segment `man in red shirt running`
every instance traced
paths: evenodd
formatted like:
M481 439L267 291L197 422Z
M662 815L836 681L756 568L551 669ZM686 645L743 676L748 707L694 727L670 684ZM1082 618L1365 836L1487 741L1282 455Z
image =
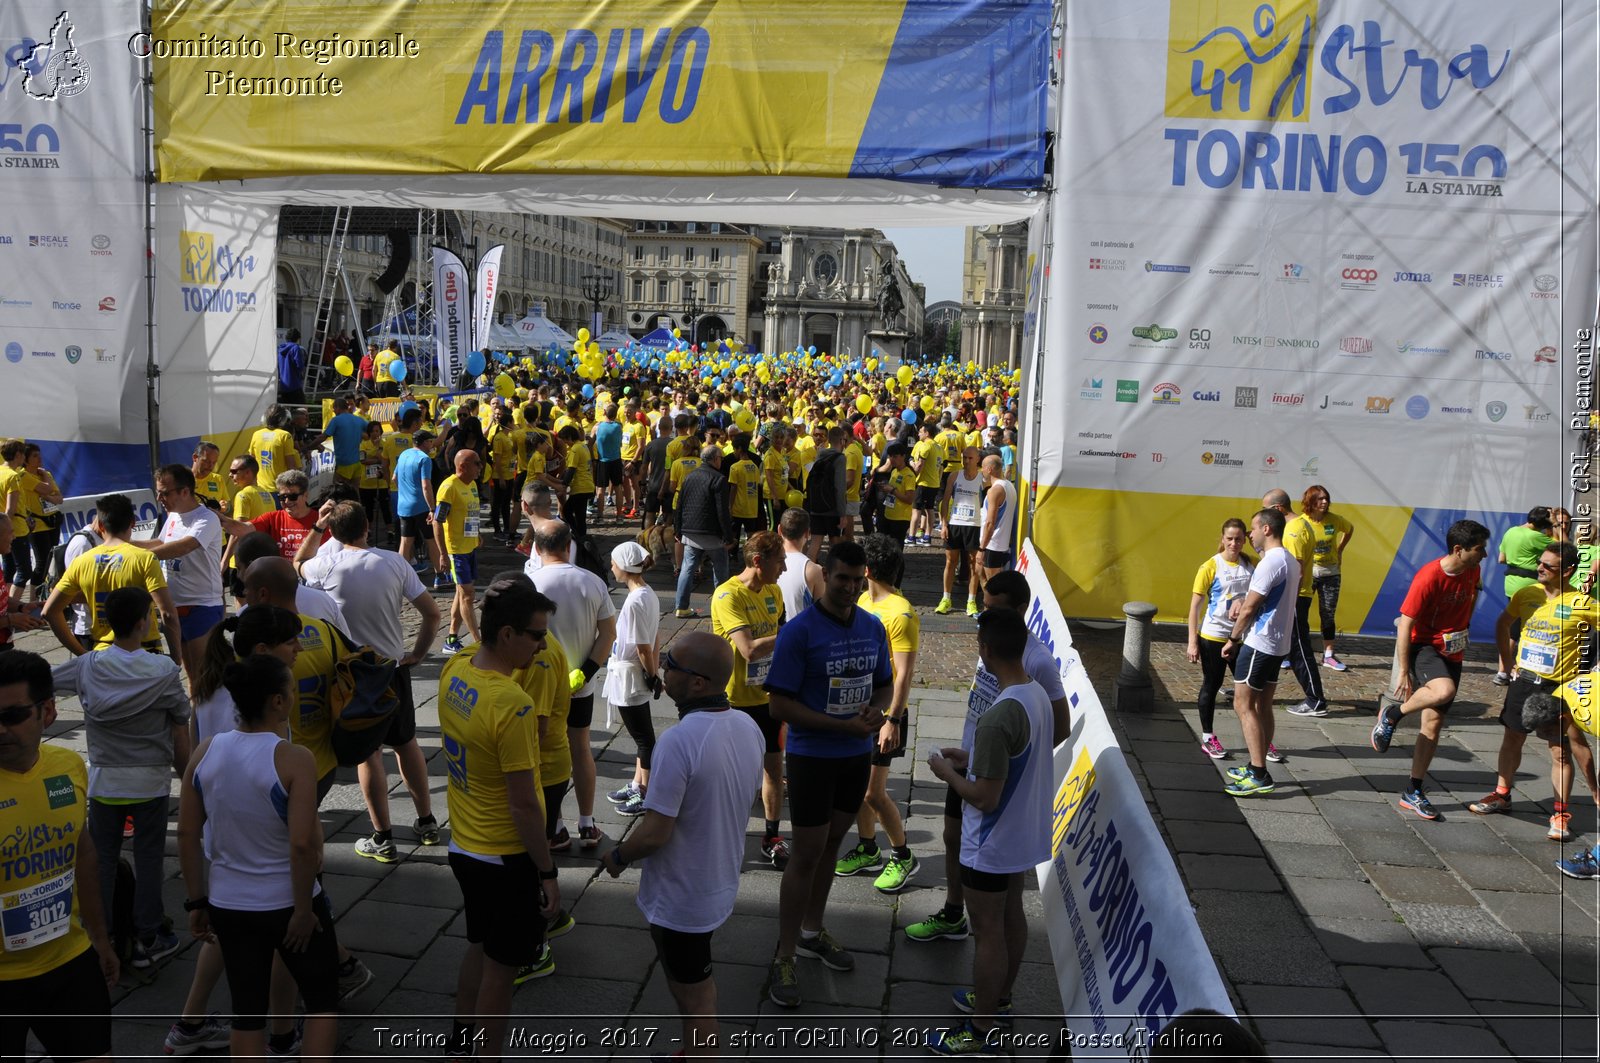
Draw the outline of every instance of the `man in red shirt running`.
M1422 712L1409 781L1398 805L1432 821L1440 817L1421 788L1436 747L1443 722L1456 694L1468 641L1470 621L1480 585L1479 566L1486 555L1490 533L1484 525L1468 519L1452 523L1446 534L1447 555L1424 565L1412 581L1398 620L1395 655L1401 675L1394 695L1402 704L1381 708L1371 734L1371 746L1379 753L1387 752L1396 726L1404 716Z

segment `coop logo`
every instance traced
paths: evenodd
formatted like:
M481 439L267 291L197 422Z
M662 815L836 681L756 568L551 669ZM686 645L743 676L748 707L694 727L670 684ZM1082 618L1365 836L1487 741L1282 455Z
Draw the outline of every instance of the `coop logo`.
M1533 362L1536 364L1556 364L1558 360L1558 353L1556 348L1550 345L1546 345L1537 349L1533 355Z
M1468 273L1452 273L1452 287L1485 288L1500 288L1504 286L1504 274Z
M1287 283L1309 283L1310 277L1307 267L1300 263L1283 263L1281 269L1281 274L1276 280Z
M75 365L82 359L83 351L81 347L77 345L69 345L64 348L64 357L69 364Z
M1279 22L1272 5L1237 0L1208 5L1215 13L1215 20L1201 18L1190 4L1172 3L1170 10L1165 93L1166 117L1265 122L1307 122L1312 77L1310 59L1315 42L1318 8L1316 1L1277 5L1278 9L1290 8Z
M13 341L7 343L5 349L5 356L8 361L14 364L22 362L24 355L24 350L20 343Z
M1431 273L1403 271L1394 271L1392 283L1406 283L1433 284Z
M1127 259L1113 258L1089 257L1088 262L1089 270L1108 271L1125 271L1127 267Z
M1080 398L1089 401L1101 401L1104 396L1102 378L1093 378L1085 377L1080 388Z
M183 230L179 240L181 292L185 311L191 313L212 313L255 312L256 292L237 285L257 270L257 259L247 252L236 252L229 244L219 244L212 232Z
M1214 403L1221 402L1222 394L1220 390L1213 389L1204 391L1199 390L1193 391L1190 397L1196 401Z
M1295 407L1303 405L1305 400L1305 395L1301 393L1280 393L1274 392L1271 401L1274 406Z
M1364 267L1342 267L1339 273L1339 287L1346 290L1375 291L1378 274L1376 269Z
M1232 467L1242 467L1242 460L1231 457L1228 452L1221 452L1205 451L1200 456L1201 464L1209 466Z
M1498 361L1506 362L1512 360L1512 353L1508 351L1497 351L1482 349L1475 349L1475 360Z
M1148 273L1188 274L1191 270L1190 266L1186 264L1158 263L1147 259L1144 264L1144 270Z
M1176 384L1169 382L1163 382L1156 385L1152 390L1152 403L1156 405L1175 406L1181 404L1181 389Z
M1498 423L1508 414L1508 404L1499 400L1491 400L1485 404L1485 414L1491 422Z
M1394 397L1368 396L1366 402L1366 412L1373 414L1381 414L1386 415L1390 413L1392 405L1395 400Z
M1403 355L1407 354L1433 356L1448 355L1451 348L1418 344L1407 341L1397 344L1396 349L1399 354Z
M1177 338L1179 334L1176 329L1167 328L1154 324L1146 326L1134 327L1131 331L1133 336L1155 343L1160 343Z
M107 257L112 255L111 245L113 241L105 234L95 234L91 239L91 256L102 257Z
M1559 280L1556 275L1545 273L1534 276L1534 289L1530 296L1532 298L1550 300L1559 298L1558 290Z
M1119 403L1138 403L1140 396L1140 382L1136 380L1118 379L1117 384L1115 401Z
M1367 356L1373 351L1373 341L1364 337L1349 336L1341 339L1339 347L1344 354L1355 356Z
M1430 410L1430 403L1426 397L1419 395L1409 397L1405 405L1405 411L1410 419L1419 420L1426 418Z
M1237 386L1235 390L1234 407L1242 409L1257 409L1258 388L1253 386Z
M1104 344L1110 336L1107 327L1099 323L1095 323L1089 328L1087 334L1090 341L1097 345Z
M108 314L116 312L117 308L115 297L107 296L100 299L98 305L99 312L103 314Z

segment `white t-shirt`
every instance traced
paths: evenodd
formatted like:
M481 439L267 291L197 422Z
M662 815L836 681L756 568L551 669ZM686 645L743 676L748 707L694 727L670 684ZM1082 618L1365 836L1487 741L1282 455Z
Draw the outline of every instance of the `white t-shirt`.
M297 586L295 611L299 614L328 622L343 632L348 633L348 627L342 611L337 601L326 591L308 586L303 583Z
M1023 656L1023 668L1027 675L1041 686L1049 703L1066 697L1057 662L1047 647L1030 631ZM980 658L969 694L968 711L963 731L962 748L970 750L977 721L994 703L1000 691L999 680L985 667Z
M531 573L544 567L544 562L535 549L530 554L524 565L524 573L531 577ZM568 555L568 563L576 566L577 556L577 545L574 540L569 546Z
M785 568L778 581L784 607L784 614L787 619L793 619L814 602L805 580L806 568L809 560L805 554L785 551Z
M226 687L220 685L212 695L195 706L193 712L197 737L196 745L217 734L236 730L238 725L235 702Z
M1267 550L1258 563L1249 583L1248 592L1261 592L1264 598L1261 608L1243 642L1256 651L1274 656L1285 656L1289 651L1294 621L1296 600L1300 579L1300 563L1282 546Z
M550 632L562 647L572 668L579 668L589 656L597 635L599 620L617 616L617 611L603 582L594 574L570 564L546 564L525 572L540 592L554 601L558 607L549 620ZM592 677L583 687L573 693L573 697L591 696L594 692L594 681Z
M996 704L1009 701L1021 706L1027 721L1027 743L1022 751L1011 755L1006 761L1007 775L999 804L987 813L969 804L962 804L961 864L991 874L1008 874L1029 870L1051 857L1051 816L1054 788L1051 734L1053 726L1052 710L1040 685L1036 681L998 691ZM995 724L1007 719L1005 709L989 722ZM970 767L966 778L976 780L976 772ZM967 745L970 755L975 746Z
M65 565L69 566L77 557L102 544L100 537L91 532L87 534L74 533L68 541L64 555ZM89 632L86 603L78 602L68 608L73 617L73 633L81 638L87 636Z
M158 536L163 543L172 542L185 538L195 538L200 547L180 557L163 560L161 564L174 605L182 607L222 605L221 566L223 531L217 515L206 506L197 506L186 513L169 512Z
M368 645L387 657L398 660L406 654L401 615L403 605L427 593L413 568L399 554L383 549L340 547L325 554L320 553L302 566L302 576L311 587L327 591L335 599L348 626L340 627L357 645Z
M655 590L647 586L630 591L617 614L617 634L611 649L604 692L606 699L613 705L635 705L651 695L638 650L640 644L654 645L658 636L660 617L660 602Z
M668 844L644 860L636 903L650 923L684 933L707 933L721 926L733 911L745 849L745 832L752 802L759 790L765 744L758 726L746 712L726 710L692 712L662 734L655 747L645 809L675 819L675 828Z

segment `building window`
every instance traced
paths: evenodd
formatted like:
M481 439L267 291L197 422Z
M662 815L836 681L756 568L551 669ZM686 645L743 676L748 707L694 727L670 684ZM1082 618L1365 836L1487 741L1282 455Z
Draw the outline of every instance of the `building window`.
M689 266L693 264L695 257L695 249L693 245L685 247L684 258L684 265Z
M721 223L717 222L710 223L710 231L713 233L720 233L721 229Z
M670 251L668 245L660 245L658 252L658 257L657 264L661 266L666 266L670 261Z
M642 244L635 244L633 250L633 261L638 262L642 262L644 258L644 249Z
M658 279L657 286L657 296L656 301L660 303L665 304L670 301L669 289L669 281L665 279Z
M697 222L691 221L686 224L686 232L693 233L697 231Z
M721 260L721 248L714 246L709 249L708 255L710 264L714 266L720 264Z
M711 279L707 286L707 300L708 304L719 304L721 300L720 297L720 282Z
M645 283L643 279L634 279L632 287L632 301L636 303L642 303L644 300Z

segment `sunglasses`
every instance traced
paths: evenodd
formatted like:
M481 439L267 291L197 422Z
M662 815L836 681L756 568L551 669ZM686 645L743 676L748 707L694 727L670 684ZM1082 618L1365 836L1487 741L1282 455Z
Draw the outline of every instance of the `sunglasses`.
M1561 571L1561 565L1552 565L1541 560L1536 563L1536 569L1555 572Z
M227 471L231 474L239 474L247 471L247 468L243 466L231 466Z
M24 705L17 705L0 708L0 724L8 728L14 727L27 721L38 707L43 704L43 699Z
M295 501L304 497L302 493L285 493L281 496L285 502Z
M669 651L663 654L663 665L666 670L675 670L711 682L710 677L703 673L683 666L678 662Z
M537 629L528 628L524 629L518 629L524 634L538 641L546 641L548 634L548 629Z

